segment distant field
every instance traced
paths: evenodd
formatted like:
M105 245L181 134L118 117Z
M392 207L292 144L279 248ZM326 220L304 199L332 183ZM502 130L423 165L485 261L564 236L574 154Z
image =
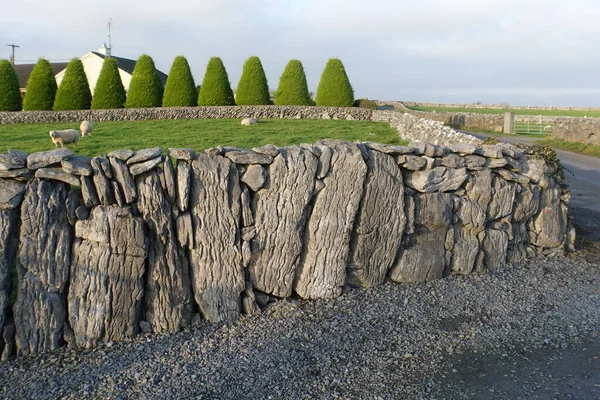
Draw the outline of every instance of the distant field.
M533 115L556 116L579 117L600 117L600 110L588 111L577 111L573 110L569 111L551 110L529 109L504 109L482 108L459 108L447 107L443 108L439 107L432 107L412 106L407 108L417 111L432 112L432 111L443 112L460 112L469 113L492 114L503 114L506 112L512 112L516 115Z
M240 119L200 119L194 120L126 121L96 122L91 137L81 138L76 148L72 147L77 154L91 156L108 153L113 150L124 148L135 150L152 147L190 147L198 150L219 146L237 146L248 148L270 144L281 146L304 143L313 143L319 140L329 138L351 141L373 141L392 144L406 144L388 124L366 121L320 120L300 119L296 120L276 119L261 120L259 124L245 127L240 125ZM0 153L5 153L10 148L31 152L49 150L55 148L47 131L79 127L77 123L54 123L52 124L14 124L0 125Z

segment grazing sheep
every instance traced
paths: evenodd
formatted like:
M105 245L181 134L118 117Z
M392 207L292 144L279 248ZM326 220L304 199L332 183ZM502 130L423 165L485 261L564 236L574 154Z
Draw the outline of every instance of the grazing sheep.
M91 135L91 133L93 129L93 125L91 122L87 121L83 121L80 126L81 136L84 137L87 135Z
M552 127L551 125L547 125L542 129L545 131L552 131Z
M241 125L246 126L247 126L258 123L258 119L254 118L246 118L241 121Z
M79 131L75 129L64 129L66 130L53 131L49 131L49 135L52 141L57 148L59 143L62 148L66 144L74 143L76 145L80 137Z

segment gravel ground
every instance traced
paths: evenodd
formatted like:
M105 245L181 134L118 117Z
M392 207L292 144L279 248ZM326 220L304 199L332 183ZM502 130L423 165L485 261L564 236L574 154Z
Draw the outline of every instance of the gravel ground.
M200 325L175 334L145 335L123 343L111 343L92 351L80 352L64 349L0 364L0 397L12 399L106 399L338 399L396 399L400 398L431 399L600 399L600 244L593 238L579 240L584 248L576 255L555 259L541 259L500 270L491 270L469 276L455 276L429 283L406 285L388 283L376 289L350 291L334 301L283 301L273 304L258 317L245 317L229 325ZM600 232L600 215L585 213L586 230Z

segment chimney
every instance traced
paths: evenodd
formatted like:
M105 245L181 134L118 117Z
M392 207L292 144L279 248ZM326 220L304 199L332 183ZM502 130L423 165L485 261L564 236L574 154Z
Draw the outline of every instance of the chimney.
M106 47L106 43L103 43L101 47L100 47L98 51L102 54L109 57L111 56L111 48L107 46Z

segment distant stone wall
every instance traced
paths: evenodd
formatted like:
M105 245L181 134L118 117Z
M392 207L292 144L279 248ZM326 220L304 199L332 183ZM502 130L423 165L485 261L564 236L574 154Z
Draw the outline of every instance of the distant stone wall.
M146 332L175 331L203 318L211 322L235 320L240 314L256 314L277 300L294 295L307 299L339 297L345 288L378 286L388 279L398 283L437 280L452 273L467 274L487 268L500 268L528 257L561 255L574 239L567 217L568 194L563 192L556 167L526 150L507 145L483 146L460 144L447 147L419 142L407 147L325 140L317 143L279 148L270 145L250 150L229 147L209 149L198 153L190 149L169 149L166 157L161 148L136 151L120 150L92 158L76 156L67 148L32 154L13 151L0 156L0 321L2 358L51 350L63 346L87 348ZM17 303L8 309L10 275L16 262L18 276Z
M0 124L23 123L47 123L62 122L76 123L86 120L95 122L112 121L165 120L174 119L203 119L226 118L244 118L248 117L263 118L288 118L293 119L297 118L359 120L370 120L371 110L363 108L351 107L347 108L341 107L265 106L224 106L222 107L184 107L162 108L124 109L62 111L34 111L0 112Z
M599 111L600 108L596 107L571 107L549 106L517 106L509 105L505 103L497 104L466 103L444 103L420 102L402 101L401 103L409 107L419 107L417 106L425 107L448 108L464 108L487 109L510 109L527 110L531 109L540 110L575 111Z
M553 127L553 136L566 141L578 142L600 146L600 119L596 118L557 118Z

